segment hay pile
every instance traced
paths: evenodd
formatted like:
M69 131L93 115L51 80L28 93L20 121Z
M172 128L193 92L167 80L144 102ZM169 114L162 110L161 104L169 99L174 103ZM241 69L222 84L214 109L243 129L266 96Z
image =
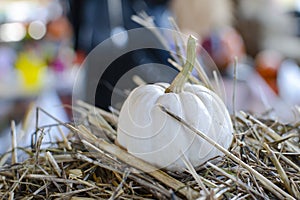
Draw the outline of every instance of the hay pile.
M70 123L63 123L54 117L49 115L58 122L50 126L37 127L36 133L38 137L32 148L23 149L30 157L22 163L15 163L16 150L1 156L1 160L10 155L11 157L6 164L0 167L0 198L5 199L129 199L260 199L300 199L300 144L300 123L292 125L286 125L270 120L260 120L251 115L242 112L237 117L233 119L236 126L235 139L229 150L224 157L209 161L198 169L189 168L185 173L178 174L159 170L147 173L142 171L151 171L152 166L132 156L114 144L116 116L82 102L78 102L77 110L81 115L81 123L76 126ZM40 149L44 133L63 126L67 127L70 131L69 137L53 144L53 148ZM167 110L163 109L165 113L176 120L191 129L187 123ZM39 112L47 112L39 108Z

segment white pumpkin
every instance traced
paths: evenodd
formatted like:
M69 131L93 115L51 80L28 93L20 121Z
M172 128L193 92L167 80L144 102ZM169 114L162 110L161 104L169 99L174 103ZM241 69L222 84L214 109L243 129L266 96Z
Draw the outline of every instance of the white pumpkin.
M166 107L169 111L181 117L191 125L206 134L212 139L225 148L229 148L233 137L233 130L230 116L223 102L215 93L203 86L186 83L186 79L193 67L195 56L195 48L196 44L195 39L190 37L188 43L187 61L181 73L176 77L171 86L167 83L163 83L151 84L138 87L132 91L124 103L120 112L117 133L117 143L124 148L131 154L148 162L159 168L165 168L172 171L182 171L186 168L182 158L183 154L187 157L194 167L201 165L209 159L223 154L200 137L162 111L158 105Z

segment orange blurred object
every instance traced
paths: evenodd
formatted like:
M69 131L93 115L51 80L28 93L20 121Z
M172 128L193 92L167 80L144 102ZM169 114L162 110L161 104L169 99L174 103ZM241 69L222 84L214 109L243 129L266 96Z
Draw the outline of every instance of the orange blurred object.
M83 63L86 56L85 52L83 51L78 50L78 51L75 52L75 54L74 63L77 64L81 65Z
M49 22L47 26L47 36L55 40L70 39L72 35L72 32L71 25L66 17L63 16L55 20Z
M283 59L280 53L275 51L270 50L266 50L261 52L256 56L255 61L255 66L257 71L263 78L271 88L278 96L279 92L277 84L277 77L278 71Z

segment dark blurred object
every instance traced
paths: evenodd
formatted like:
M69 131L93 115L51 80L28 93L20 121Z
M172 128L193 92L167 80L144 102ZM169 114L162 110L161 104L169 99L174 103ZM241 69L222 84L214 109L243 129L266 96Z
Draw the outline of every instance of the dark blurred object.
M75 48L77 51L84 52L87 54L94 48L103 41L116 33L140 27L140 26L131 20L131 16L141 11L145 11L149 13L158 6L166 6L167 1L149 1L127 0L70 0L70 17L73 25L75 37ZM111 105L111 99L115 85L124 74L133 68L142 64L151 63L158 63L171 66L166 62L169 55L167 52L155 50L156 49L140 49L125 54L109 65L109 66L101 78L96 76L95 67L87 65L87 71L85 81L85 100L90 103L95 103L96 106L106 109ZM134 42L135 38L126 38L122 43L119 39L116 44L112 41L110 45L105 48L109 51L123 51L130 42ZM149 33L145 35L144 40L158 42L155 36L149 31ZM91 89L95 83L95 81L98 81L98 86L96 94ZM98 67L106 68L108 66L101 66L101 60L100 58ZM170 82L175 75L175 74L168 75ZM117 49L115 45L119 45Z
M79 50L84 51L87 53L91 51L98 44L111 36L111 30L117 26L123 26L124 30L128 30L141 27L130 19L132 15L142 11L145 11L152 15L152 10L159 6L166 7L168 0L148 0L144 1L138 0L110 0L110 2L118 2L111 5L113 8L109 8L109 0L69 0L70 4L70 10L69 14L70 20L73 26L74 32L74 44L75 50ZM109 9L110 9L114 12L109 13ZM160 16L153 16L157 19ZM114 6L117 10L114 10Z
M106 39L110 37L111 31L114 27L111 26L123 26L127 29L138 27L128 18L123 16L130 16L133 12L133 8L129 5L129 1L121 1L121 10L126 12L121 12L122 16L114 17L115 14L109 13L109 5L107 0L70 0L70 15L71 21L73 25L75 37L75 46L74 46L76 50L82 50L87 53L91 51L95 46ZM117 18L121 18L121 21L112 23L121 23L119 24L109 24L114 20L109 18ZM120 9L115 12L120 12Z
M291 12L292 16L295 17L297 24L297 36L300 37L300 10L296 10L296 11Z

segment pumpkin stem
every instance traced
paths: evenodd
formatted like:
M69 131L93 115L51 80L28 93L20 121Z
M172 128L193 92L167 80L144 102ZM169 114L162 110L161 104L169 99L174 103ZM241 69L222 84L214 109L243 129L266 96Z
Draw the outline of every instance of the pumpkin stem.
M175 78L172 82L170 86L165 90L165 93L171 93L169 92L179 93L183 91L184 85L188 79L188 77L192 71L193 70L196 57L196 43L197 39L194 37L190 35L188 39L187 48L187 58L182 70Z

